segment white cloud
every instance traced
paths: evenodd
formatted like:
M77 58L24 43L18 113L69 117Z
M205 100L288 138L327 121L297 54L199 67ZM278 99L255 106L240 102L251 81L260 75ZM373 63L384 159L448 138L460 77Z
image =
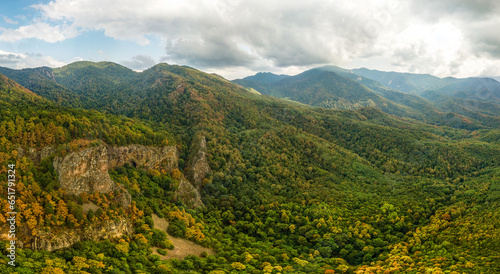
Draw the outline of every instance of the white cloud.
M264 0L244 1L215 0L209 1L187 0L123 0L119 2L112 0L54 0L48 3L32 6L40 12L43 20L15 29L4 29L0 41L15 41L27 38L35 38L50 42L62 41L87 30L101 30L108 36L116 39L133 41L143 46L151 42L148 37L154 36L165 43L166 61L196 66L201 69L234 72L236 68L259 70L285 71L331 63L342 66L362 63L373 64L392 68L396 70L431 73L443 76L467 76L471 73L494 70L500 59L500 40L496 33L500 25L500 19L496 15L500 6L499 1L489 0L446 0L442 1L426 0L416 1L390 0L374 1L366 0L352 1L302 0L272 1ZM140 60L130 60L139 64Z
M4 21L9 24L18 24L19 22L12 19L6 16L3 16Z
M15 64L24 58L25 57L21 54L7 52L0 50L0 64L7 66L13 64Z
M71 63L80 61L84 61L85 60L81 57L78 56L73 58L72 59L70 62Z
M151 0L138 1L132 0L121 1L119 6L115 1L105 0L72 1L68 0L57 0L45 5L33 6L43 13L47 20L71 22L73 27L83 30L103 30L106 35L116 39L131 40L141 44L149 44L148 35L156 35L166 41L166 52L170 59L185 62L205 68L212 67L254 66L271 61L275 66L284 67L295 65L299 66L343 62L358 53L352 51L358 43L363 47L374 39L363 34L364 14L355 15L356 7L347 3L334 3L318 0L306 3L302 1L249 1L167 1ZM362 1L369 6L370 0Z
M77 35L77 31L73 28L64 24L62 25L57 25L53 26L44 22L37 22L30 25L22 26L16 29L3 29L3 31L0 35L0 41L9 42L15 42L24 39L34 38L45 41L51 43L59 42L73 37Z
M141 71L145 69L149 68L155 65L156 63L154 59L150 56L146 55L137 55L133 57L132 56L131 60L123 61L120 63L127 67L137 71Z
M50 56L43 56L39 54L24 54L8 52L0 50L0 66L16 69L29 68L46 66L51 67L60 67L66 64L66 63L60 61Z

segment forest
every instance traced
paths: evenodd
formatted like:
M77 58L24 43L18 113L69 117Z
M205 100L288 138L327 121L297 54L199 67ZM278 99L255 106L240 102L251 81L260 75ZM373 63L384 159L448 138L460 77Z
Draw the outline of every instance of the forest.
M19 240L27 246L16 248L16 268L7 265L7 242L3 237L0 273L353 273L500 273L500 128L479 118L439 122L444 117L463 117L451 112L429 117L388 113L374 105L334 109L327 106L315 106L254 93L215 74L208 74L189 67L161 64L139 73L113 63L78 62L58 69L0 70L0 115L0 208L7 213L9 205L7 197L8 165L15 163ZM179 151L178 169L168 170L126 165L109 170L109 177L130 192L131 203L125 208L116 201L117 192L68 194L61 186L53 164L54 158L102 144L113 146L136 144L158 147L175 145ZM130 220L134 231L129 235L97 241L80 241L68 248L51 251L29 249L28 244L49 232L58 235L95 226L107 221ZM202 181L201 195L204 206L194 208L177 197L176 191L187 176L196 142L203 136L206 140L206 159L211 169ZM211 251L179 258L168 258L176 249L170 237L186 239ZM29 155L48 147L54 148L55 154L39 161ZM158 218L168 221L168 229L158 229ZM407 107L390 104L389 110L410 111ZM6 215L0 215L0 227L7 227ZM363 87L356 96L367 90Z

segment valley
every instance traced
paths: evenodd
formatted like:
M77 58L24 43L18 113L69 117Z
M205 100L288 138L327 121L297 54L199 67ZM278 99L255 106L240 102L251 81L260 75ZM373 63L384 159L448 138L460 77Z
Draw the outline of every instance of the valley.
M6 211L9 207L6 188L8 164L15 164L17 171L19 241L24 245L17 250L17 273L436 273L496 273L500 271L500 117L498 97L500 83L492 79L448 79L428 75L402 74L362 69L349 70L332 66L315 68L293 76L264 73L233 81L186 66L158 64L141 72L110 62L76 62L59 68L0 69L0 182L0 207ZM84 233L111 223L127 223L110 237L85 237ZM38 244L41 236L61 240L63 235L81 235L58 248L44 249ZM10 273L5 258L0 258L0 273ZM0 227L6 228L6 218L0 215Z

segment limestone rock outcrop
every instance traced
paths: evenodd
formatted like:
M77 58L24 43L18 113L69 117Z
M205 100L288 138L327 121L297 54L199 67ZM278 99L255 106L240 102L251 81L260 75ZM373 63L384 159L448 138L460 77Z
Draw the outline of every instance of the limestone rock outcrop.
M181 200L187 205L193 207L203 206L204 205L201 199L201 192L203 185L203 180L211 170L207 160L207 151L206 138L203 136L194 139L191 148L191 155L184 173L185 173L186 179L181 179L179 186L176 192L176 198Z
M175 195L176 199L178 199L182 201L187 205L194 208L204 205L202 201L200 192L193 186L190 182L183 178L181 178L178 188Z
M31 248L35 250L43 250L52 251L71 247L74 244L80 241L89 240L95 241L105 239L117 238L123 235L131 235L133 231L133 227L128 219L121 219L117 220L109 220L103 223L99 223L88 226L83 229L74 229L65 231L58 234L53 234L49 232L36 236L31 245Z
M117 191L116 201L126 208L131 202L131 196L123 186L112 181L108 173L109 169L129 164L133 166L149 169L155 168L169 170L178 168L179 155L176 146L155 147L140 145L132 145L117 147L105 145L99 145L90 147L62 156L55 157L52 162L60 183L60 187L70 194L92 193L96 192L107 193ZM78 228L60 231L38 231L37 235L29 241L32 249L51 251L68 248L79 241L90 240L95 241L110 238L114 238L133 234L133 228L129 220L124 218L116 220L111 220L101 223L95 223L84 228ZM36 163L54 154L56 150L53 146L43 147L40 151L33 149L24 150L21 146L18 150L19 155L30 157ZM184 181L180 183L183 187L192 185L188 182ZM197 192L197 198L201 203L201 198Z
M122 205L127 206L130 202L130 195L118 184L112 181L108 173L108 169L122 166L128 163L133 166L149 168L157 168L162 167L168 170L177 168L178 156L177 148L175 146L159 147L152 147L140 145L131 145L119 147L113 147L105 145L98 145L100 146L86 148L80 151L71 153L63 157L55 157L53 163L54 169L56 170L61 187L69 194L93 193L95 192L106 193L117 191L123 193L122 197L117 197L121 201Z
M203 180L206 176L211 170L207 160L207 150L206 139L203 135L193 147L196 152L192 155L187 167L186 172L185 171L187 177L192 183L195 188L200 192L203 182Z

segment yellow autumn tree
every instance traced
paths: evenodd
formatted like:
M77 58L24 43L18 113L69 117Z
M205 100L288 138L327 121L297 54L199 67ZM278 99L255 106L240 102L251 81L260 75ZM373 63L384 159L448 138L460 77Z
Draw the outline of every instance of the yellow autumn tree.
M233 269L241 271L242 270L246 269L246 266L243 264L239 262L235 262L231 264L231 265Z

